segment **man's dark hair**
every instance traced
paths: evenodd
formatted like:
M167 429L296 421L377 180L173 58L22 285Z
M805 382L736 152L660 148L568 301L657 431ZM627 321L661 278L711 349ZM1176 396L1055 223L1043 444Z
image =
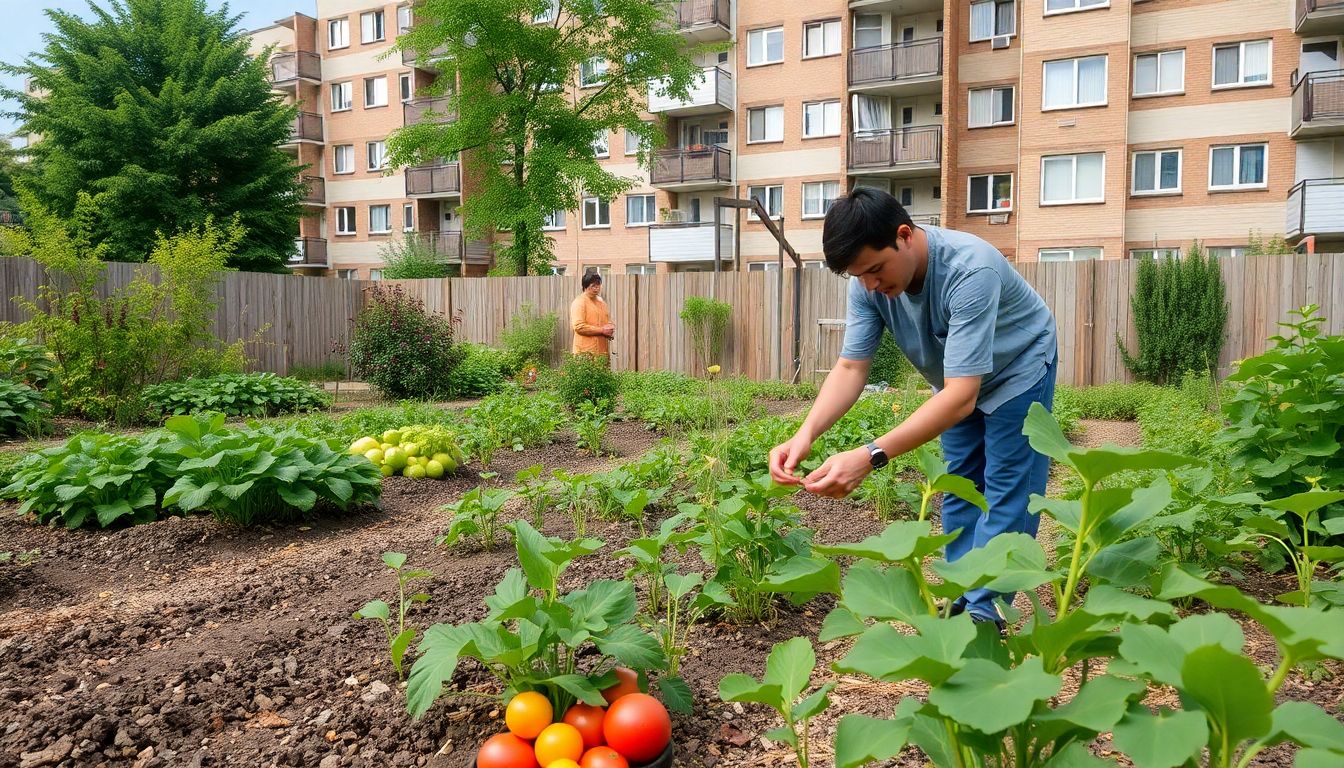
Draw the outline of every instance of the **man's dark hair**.
M822 237L823 252L828 267L837 274L843 274L853 262L862 248L866 246L879 250L895 245L898 227L903 224L914 226L911 217L895 197L886 192L866 187L857 187L848 194L835 200L825 218Z
M588 272L582 277L581 284L583 290L587 290L592 285L602 283L602 278L600 274L596 272Z

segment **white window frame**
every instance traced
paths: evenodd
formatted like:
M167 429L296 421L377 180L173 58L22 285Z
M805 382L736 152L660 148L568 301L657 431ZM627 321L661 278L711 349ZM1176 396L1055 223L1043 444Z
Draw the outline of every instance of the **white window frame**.
M815 219L824 218L834 201L841 193L841 186L839 181L828 181L804 182L802 186L802 219ZM815 189L820 187L820 196L815 199L820 202L820 210L815 209L809 210L809 188ZM831 187L833 194L827 196L827 186Z
M624 152L626 156L630 156L637 155L641 149L644 149L645 140L638 134L627 129L624 132Z
M969 89L967 109L968 128L985 128L1015 124L1015 100L1016 94L1014 85L1004 85ZM983 124L978 124L971 122L974 110L971 106L971 100L979 93L988 93L991 101L991 121ZM1011 113L1006 121L993 121L993 114L997 105L1001 103L996 93L1007 90L1011 95L1010 102Z
M328 50L336 50L348 48L350 44L349 39L349 18L340 18L328 20Z
M855 13L853 17L852 32L853 45L855 50L866 50L877 47L881 47L882 42L869 46L857 46L859 32L869 33L876 32L880 41L885 39L884 31L885 25L882 14L868 13ZM870 24L875 18L877 22L876 28ZM866 22L864 26L860 26L861 21Z
M1206 246L1204 250L1206 254L1215 258L1237 258L1245 256L1248 246Z
M1149 258L1156 259L1163 259L1172 257L1178 260L1182 258L1181 248L1176 248L1158 248L1130 249L1127 255L1131 259Z
M399 74L398 80L399 84L399 94L401 103L409 102L413 97L413 83L411 73L404 72Z
M782 218L784 201L783 196L784 189L783 185L754 185L748 187L748 199L756 197L756 190L762 190L763 206L772 219ZM754 208L748 208L748 221L761 221Z
M1052 206L1101 203L1105 203L1106 169L1106 152L1089 152L1068 154L1046 155L1042 156L1040 167L1040 203L1042 207ZM1067 159L1071 161L1072 197L1066 200L1046 201L1044 196L1045 192L1045 169L1047 161ZM1080 158L1085 156L1099 156L1101 160L1101 182L1100 197L1078 198L1078 178L1077 169Z
M626 227L646 227L657 222L657 210L655 194L648 193L641 194L626 194ZM631 206L633 200L639 200L640 213L645 215L643 220L630 220Z
M810 59L839 55L842 51L842 21L838 19L828 19L819 21L805 23L803 27L802 59ZM821 31L821 48L819 52L809 50L810 32L818 27Z
M1109 96L1109 56L1105 54L1092 55L1072 58L1048 60L1042 63L1042 112L1091 107L1107 105ZM1070 104L1048 106L1045 101L1048 91L1046 80L1049 64L1067 62L1072 63L1073 100ZM1096 58L1102 59L1104 67L1102 79L1103 91L1101 100L1094 102L1079 102L1080 77L1079 72L1083 61Z
M546 24L554 22L558 16L560 3L560 0L550 0L549 7L540 14L533 14L532 21L533 24Z
M625 274L630 275L651 275L656 274L656 264L646 263L625 264Z
M1042 248L1038 250L1038 262L1068 262L1098 260L1104 259L1104 249L1096 246L1082 246L1080 247L1048 248ZM1095 257L1078 258L1078 251L1089 252L1097 252ZM1067 258L1045 258L1046 253L1055 254L1067 254Z
M363 78L364 94L363 104L365 109L385 107L388 105L387 78L385 74L377 76ZM377 101L379 93L378 82L381 82L381 102Z
M1185 90L1184 76L1185 72L1185 48L1140 53L1134 55L1134 77L1132 87L1132 92L1135 97L1152 97L1183 94ZM1150 92L1139 92L1138 69L1139 60L1150 57L1157 60L1156 81L1157 89ZM1180 54L1180 68L1181 74L1179 87L1171 90L1162 90L1162 76L1164 59L1175 54Z
M805 270L823 270L828 269L825 260L804 260L801 267Z
M339 236L352 236L357 234L357 209L353 206L337 206L334 210L336 222L335 234Z
M1268 142L1251 142L1242 144L1211 145L1209 152L1208 189L1212 191L1256 190L1266 189L1268 185L1269 169ZM1213 180L1214 168L1213 156L1215 151L1223 149L1234 149L1233 162L1234 174L1239 177L1241 164L1240 160L1242 151L1250 147L1260 147L1263 153L1264 161L1262 170L1263 180L1257 183L1246 183L1238 182L1228 185L1215 185Z
M968 176L967 193L967 214L985 214L1008 213L1013 210L1014 199L1016 191L1014 173L990 173L988 174L973 174ZM1007 177L1009 184L1009 194L1007 198L1008 205L1003 207L976 208L972 207L973 203L971 191L974 180L978 178L988 178L987 189L989 196L986 202L992 206L994 202L994 192L998 181L1003 177Z
M784 61L784 26L766 28L750 30L747 35L747 67L763 66L781 63ZM769 37L776 34L779 36L779 59L769 59Z
M606 158L610 157L610 137L609 132L605 129L601 129L594 137L591 144L595 157L600 158Z
M747 144L768 143L778 143L784 141L784 109L782 105L768 106L748 109L748 135ZM752 115L761 111L764 115L764 138L752 139ZM770 130L770 118L772 114L778 116L778 133L777 137L772 137Z
M989 41L996 37L1012 37L1016 35L1016 20L1017 10L1015 0L979 0L971 3L967 21L970 22L969 35L969 42ZM997 6L1005 3L1014 5L1012 14L1013 28L1009 31L1001 32L995 27L989 36L976 37L973 20L976 6L990 5L995 23L998 18L998 11Z
M385 170L388 166L388 160L386 144L385 140L374 141L366 142L366 168L370 171L378 171Z
M841 102L837 100L826 100L824 101L808 101L803 103L803 119L802 126L804 139L812 138L833 137L841 135ZM809 133L809 109L817 108L820 113L821 132Z
M1043 4L1044 8L1044 16L1050 16L1082 12L1102 9L1110 7L1110 0L1100 0L1100 2L1095 2L1092 0L1064 0L1064 2L1072 2L1072 7L1051 9L1050 4L1051 0L1046 0Z
M389 234L393 231L391 219L391 204L370 204L368 210L369 234ZM386 228L382 229L374 229L374 213L375 209L380 209L385 211Z
M605 58L598 56L586 60L580 64L580 71L579 84L581 88L597 87L605 83L609 65Z
M582 202L582 229L610 229L610 203L598 197L585 197ZM595 215L593 224L589 220L590 203L592 206L592 210ZM601 214L605 211L605 217Z
M1263 39L1241 41L1234 43L1216 44L1212 47L1211 72L1211 86L1213 90L1223 90L1240 88L1272 86L1273 82L1273 39L1267 38ZM1246 81L1245 63L1246 61L1245 46L1264 43L1268 48L1266 76L1264 80ZM1238 80L1233 83L1218 84L1217 79L1217 52L1221 49L1234 48L1238 48Z
M415 216L413 203L403 203L403 232L409 232L414 231Z
M778 261L753 261L747 263L747 272L775 272L780 270L780 266Z
M1183 148L1169 148L1167 149L1144 150L1134 151L1131 155L1131 196L1151 196L1178 195L1182 193L1183 159ZM1154 174L1152 190L1138 190L1137 185L1137 167L1139 155L1154 155ZM1176 187L1172 189L1164 189L1160 187L1162 155L1175 153L1177 158L1177 180Z
M343 144L333 146L333 175L344 175L355 173L354 150L354 144ZM341 162L344 155L345 163Z
M329 96L331 109L332 113L351 111L353 108L353 81L343 81L330 84ZM338 92L342 99L344 106L338 106L337 97Z
M552 211L543 217L542 231L562 231L567 228L566 219L566 211L563 209L557 209Z
M398 32L400 35L410 30L413 25L413 14L411 6L399 6L397 10Z
M360 13L361 29L361 43L366 44L385 41L386 36L385 11L381 9Z
M369 281L382 281L382 274L383 270L379 268L371 268L369 272Z

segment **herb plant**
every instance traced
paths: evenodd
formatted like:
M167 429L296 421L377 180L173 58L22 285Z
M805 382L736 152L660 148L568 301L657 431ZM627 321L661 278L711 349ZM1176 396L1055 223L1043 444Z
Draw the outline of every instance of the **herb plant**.
M468 492L459 500L443 507L444 511L452 513L453 517L447 532L436 540L439 545L451 546L465 536L478 536L486 550L492 549L496 538L499 512L514 494L507 490L485 490L479 487Z
M576 406L573 428L577 437L577 443L580 448L595 456L602 455L602 442L612 419L610 404L605 401L593 403L585 401Z

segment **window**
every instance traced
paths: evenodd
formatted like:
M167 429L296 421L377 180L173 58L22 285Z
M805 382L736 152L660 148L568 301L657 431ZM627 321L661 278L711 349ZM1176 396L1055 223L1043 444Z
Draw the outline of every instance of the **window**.
M803 134L804 138L840 135L840 101L832 101L804 103L803 107L804 111Z
M384 10L361 13L361 43L368 43L381 41L385 39L385 25Z
M329 39L328 44L329 49L336 49L348 47L349 43L349 24L348 19L333 19L328 22Z
M783 185L771 185L769 186L752 186L748 188L749 197L760 202L772 219L782 217ZM748 209L748 219L754 221L760 220L753 209Z
M410 101L412 97L412 79L410 73L401 73L399 76L399 82L400 100L404 103Z
M913 188L909 187L902 187L899 191L898 200L901 205L908 208L913 205Z
M383 234L391 232L390 205L385 204L381 205L371 205L369 208L369 232L372 234Z
M597 228L610 226L610 210L609 201L594 197L583 199L583 228Z
M335 209L336 215L336 233L339 235L351 235L356 234L356 209L353 207L342 206Z
M883 44L883 16L879 14L861 14L854 15L854 34L853 45L855 49L859 49L879 47Z
M566 212L562 209L558 209L550 212L544 217L542 226L543 230L562 230L566 229Z
M748 109L749 132L748 143L765 142L778 142L783 140L784 118L782 106Z
M338 278L341 279L350 280L357 279L357 270L353 269L338 269L336 272Z
M331 110L334 112L345 111L352 109L352 82L348 82L333 83L331 86Z
M636 155L642 149L647 149L646 142L642 139L640 135L632 131L626 130L624 134L624 150L626 155ZM646 121L646 125L650 124Z
M823 270L827 269L825 261L819 260L802 261L802 268L806 270Z
M1213 84L1214 88L1266 84L1270 83L1271 44L1269 40L1261 40L1218 46L1214 46Z
M398 29L399 34L409 31L412 25L412 10L410 6L404 6L397 9Z
M584 266L584 274L598 274L606 279L610 274L610 265L600 264L602 265L588 265Z
M1015 34L1015 2L1011 0L984 0L971 3L971 17L970 42L988 40L996 36L1011 35Z
M941 185L935 185L932 187L931 198L934 200L941 200Z
M1013 179L1011 174L989 174L969 176L969 190L968 213L991 213L1011 210L1012 204Z
M942 102L935 102L933 110L933 113L935 116L939 116L943 114L942 106Z
M840 184L836 181L824 181L803 183L803 218L817 218L824 217L840 194Z
M369 280L374 281L378 281L382 280L382 269L370 269L369 276Z
M856 134L863 135L892 129L890 100L886 97L861 94L855 94L853 98L853 116L854 122L853 129Z
M1157 249L1137 249L1129 251L1129 258L1134 259L1178 259L1182 256L1179 248L1159 248Z
M553 276L565 276L567 268L564 264L559 266L551 266L551 272Z
M353 173L355 169L354 152L354 146L348 145L338 145L334 147L333 159L334 165L334 173L339 174L344 174Z
M406 203L403 206L403 231L409 232L414 230L414 204Z
M626 226L643 226L651 224L656 221L655 195L651 194L643 194L639 195L626 195Z
M1132 195L1176 193L1181 191L1180 176L1182 153L1180 149L1136 152L1133 156L1132 183Z
M1107 102L1107 56L1102 55L1071 59L1048 61L1044 63L1044 77L1043 110L1103 105Z
M1219 258L1233 258L1245 256L1247 246L1210 246L1205 248L1206 254L1212 257Z
M1041 205L1098 202L1104 201L1104 153L1089 153L1087 154L1048 156L1042 158L1042 176Z
M969 91L969 127L973 128L1012 124L1014 120L1014 110L1015 90L1013 86L995 87L996 88L973 89Z
M780 267L778 260L769 262L763 261L750 262L746 265L749 272L772 272L779 271Z
M608 69L608 63L604 57L594 57L583 62L580 66L580 87L592 87L604 83Z
M605 130L601 130L594 138L591 144L595 156L600 157L608 157L610 153L609 148L609 133Z
M1209 189L1263 188L1266 186L1266 164L1267 144L1248 144L1211 148Z
M804 24L803 58L837 55L841 52L841 23L838 19Z
M1046 0L1045 9L1045 14L1061 13L1105 7L1109 6L1109 0Z
M784 46L783 41L783 27L773 27L775 28L753 30L748 33L748 45L747 66L755 66L782 62Z
M1134 83L1133 90L1135 96L1144 96L1182 93L1184 89L1184 50L1175 50L1156 53L1140 54L1135 57Z
M651 275L656 274L656 264L627 264L624 271L628 275Z
M534 14L532 21L535 24L548 23L554 22L558 16L559 8L559 0L550 0L548 7L538 14Z
M364 78L364 108L369 108L386 106L388 102L387 81L386 76Z
M367 143L367 170L381 170L387 167L387 163L386 142L381 140Z
M1038 260L1044 262L1063 262L1093 260L1098 260L1102 258L1102 249L1097 247L1083 247L1079 248L1059 248L1039 249L1038 254Z

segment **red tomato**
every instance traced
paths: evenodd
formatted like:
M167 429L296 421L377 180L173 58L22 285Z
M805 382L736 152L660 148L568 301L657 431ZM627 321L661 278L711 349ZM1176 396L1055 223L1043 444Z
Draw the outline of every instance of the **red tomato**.
M645 763L657 758L669 744L671 737L671 719L665 707L654 697L641 693L630 693L616 700L609 708L603 722L603 731L607 744L629 760L636 763Z
M483 744L477 754L476 763L477 768L539 768L532 745L526 741L510 733L501 733L493 736Z
M632 693L639 693L638 673L631 669L617 666L614 670L618 679L617 683L601 692L605 700L610 704L622 696Z
M579 768L629 768L629 762L612 748L604 746L588 750L582 757Z
M563 722L573 726L581 733L585 751L605 744L602 732L602 722L605 716L605 709L580 702L570 708L563 717Z

